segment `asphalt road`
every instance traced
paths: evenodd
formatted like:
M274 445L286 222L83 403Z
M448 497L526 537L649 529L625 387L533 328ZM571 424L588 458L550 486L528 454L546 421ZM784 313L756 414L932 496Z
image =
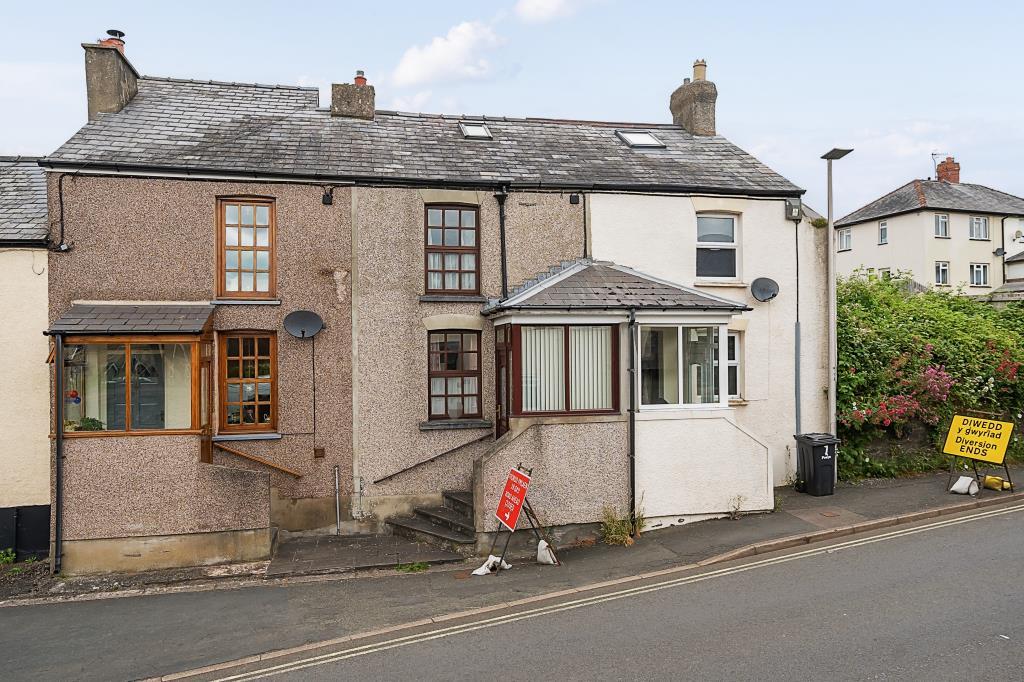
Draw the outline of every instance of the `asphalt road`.
M961 680L973 678L1024 679L1024 514L995 509L976 519L951 518L837 542L828 548L803 548L778 555L654 579L640 588L632 584L609 588L590 598L576 595L519 611L496 621L495 614L439 624L218 673L206 679L260 679L273 673L275 679L311 680L588 679L754 680L811 679Z

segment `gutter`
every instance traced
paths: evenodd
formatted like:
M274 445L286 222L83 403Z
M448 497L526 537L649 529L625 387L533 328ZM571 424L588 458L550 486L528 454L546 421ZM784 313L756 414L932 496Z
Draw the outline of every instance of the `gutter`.
M28 249L43 248L47 248L47 241L44 239L37 240L17 239L0 239L0 248L23 248Z

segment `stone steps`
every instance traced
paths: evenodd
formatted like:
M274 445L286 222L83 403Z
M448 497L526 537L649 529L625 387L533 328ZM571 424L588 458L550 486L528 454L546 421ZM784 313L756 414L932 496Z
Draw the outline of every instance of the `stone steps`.
M442 491L443 506L420 507L415 509L413 515L388 519L387 523L395 534L415 541L428 543L467 555L473 553L476 542L475 524L473 517L473 495L467 491Z

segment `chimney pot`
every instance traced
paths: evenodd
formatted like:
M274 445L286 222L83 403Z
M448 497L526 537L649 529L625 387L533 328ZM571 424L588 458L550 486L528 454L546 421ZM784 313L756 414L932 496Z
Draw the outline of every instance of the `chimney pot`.
M97 41L101 45L114 47L124 54L124 47L125 43L124 39L125 33L116 29L111 29L106 31L108 37Z
M706 80L706 72L707 66L705 60L699 59L694 62L693 67L693 81L701 81Z
M673 123L682 127L693 135L706 136L716 136L715 120L716 116L717 88L713 82L706 80L706 63L704 59L694 62L693 81L686 77L683 84L673 92L670 98L670 108L673 118Z
M363 70L357 70L354 80L355 85L360 86L364 86L367 84L367 80L365 77Z
M947 156L945 160L939 163L936 167L936 180L947 182L957 185L960 181L960 164L955 161L954 157Z

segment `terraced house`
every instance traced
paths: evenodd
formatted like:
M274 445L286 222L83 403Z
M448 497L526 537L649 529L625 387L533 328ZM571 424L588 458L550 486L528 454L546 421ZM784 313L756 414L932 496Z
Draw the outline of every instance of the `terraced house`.
M56 556L70 572L166 566L266 557L276 530L401 532L471 549L497 529L493 514L501 480L517 463L534 468L533 504L561 538L590 531L606 505L623 511L639 499L655 525L773 507L772 488L794 473L793 433L826 427L826 235L800 218L799 189L715 132L715 91L702 62L670 99L671 122L651 124L411 114L375 109L375 91L360 72L353 83L334 84L330 107L320 107L315 88L193 81L140 76L123 55L124 42L116 38L85 47L90 121L42 164L48 170L49 200L67 250L50 254L50 326L57 360L56 391Z

